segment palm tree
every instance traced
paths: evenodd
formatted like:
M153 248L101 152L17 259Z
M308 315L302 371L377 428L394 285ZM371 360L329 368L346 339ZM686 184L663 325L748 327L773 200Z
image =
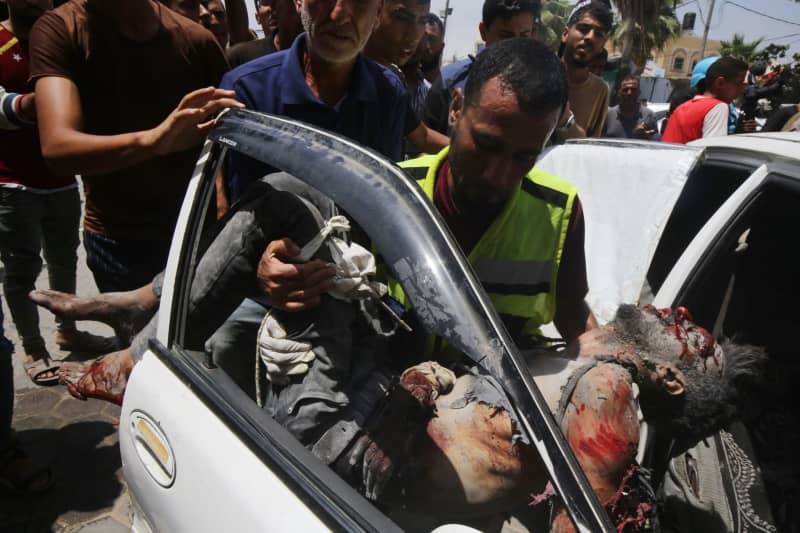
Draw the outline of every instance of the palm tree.
M538 31L538 38L554 51L558 50L561 39L562 32L566 24L569 14L573 7L570 3L564 0L549 0L542 3L541 22Z
M746 62L750 63L758 52L758 48L763 40L763 37L750 42L745 42L745 38L743 34L735 33L731 41L720 41L720 55L727 56L733 56Z
M626 65L632 61L640 70L644 68L646 62L651 56L653 50L662 50L670 40L680 36L682 31L681 25L675 16L669 0L613 0L621 19L612 32L611 39L613 44L622 49L622 64Z

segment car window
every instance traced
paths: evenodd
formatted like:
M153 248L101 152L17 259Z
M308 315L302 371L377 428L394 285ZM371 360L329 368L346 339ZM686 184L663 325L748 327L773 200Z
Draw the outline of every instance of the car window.
M718 337L765 347L769 357L758 393L760 401L742 417L748 432L743 436L735 436L737 441L748 440L750 445L742 445L750 459L764 476L754 476L749 488L750 494L757 494L770 505L765 507L762 500L758 513L765 518L771 514L779 531L797 523L798 513L787 509L796 509L797 499L791 495L785 480L771 473L789 471L795 467L794 453L800 441L794 425L800 416L800 412L789 394L800 376L800 366L797 362L795 333L800 316L796 302L800 295L800 255L785 230L800 225L800 186L796 179L773 173L730 222L724 233L715 240L693 274L686 282L674 304L683 305L692 311L696 322L713 330Z
M653 294L658 291L677 260L697 233L722 204L747 178L756 169L752 167L720 163L719 161L704 161L696 167L689 177L676 203L660 239L647 274L647 281Z
M543 417L534 395L525 362L508 354L514 349L497 315L446 230L416 185L393 165L388 172L371 156L342 161L342 152L325 149L331 141L324 135L308 140L319 145L321 161L310 163L312 174L304 177L275 172L252 185L222 220L216 220L211 182L194 212L183 248L197 251L184 259L179 274L182 286L173 311L175 349L200 363L211 372L222 370L236 387L220 386L220 393L249 412L255 404L293 436L296 444L317 456L319 468L329 468L363 493L378 486L363 467L362 446L392 451L393 475L428 488L441 482L441 492L460 485L458 473L472 469L472 460L489 461L485 456L455 458L437 453L433 437L414 433L431 429L415 422L415 408L396 385L407 369L424 365L419 372L436 373L436 382L452 380L447 391L464 386L463 397L476 398L475 405L487 407L486 419L504 420L518 438L548 454L542 466L560 465L561 478L552 480L556 486L570 488L571 453L549 414ZM358 304L325 295L319 308L299 314L272 310L256 283L255 272L267 242L288 237L304 248L326 224L350 224L351 230L339 236L347 254L358 253L348 242L373 250L390 275L398 281L412 309L406 312L368 297ZM413 514L396 508L389 516L406 528L432 529L438 524L462 519L439 508ZM429 342L441 349L438 359L459 358L450 376L422 355ZM224 120L218 140L247 154L246 136L226 133ZM358 177L360 189L343 190L331 184L338 174ZM283 152L272 165L290 170L310 167ZM479 442L483 435L480 428L449 437ZM315 257L324 262L335 261L336 253L323 244ZM579 510L580 498L592 499L582 490L569 501ZM348 499L349 506L373 509L367 502ZM456 401L435 408L456 410L465 408ZM536 422L539 442L532 440L530 426ZM399 203L397 194L417 197ZM527 504L520 506L520 514L528 516ZM317 164L326 170L323 181ZM389 217L386 204L395 206ZM545 512L536 519L548 521Z

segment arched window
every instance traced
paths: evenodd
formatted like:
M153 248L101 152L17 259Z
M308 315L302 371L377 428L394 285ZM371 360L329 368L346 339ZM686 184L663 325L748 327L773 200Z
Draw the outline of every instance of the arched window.
M686 64L686 52L681 49L675 51L672 59L671 70L675 72L684 72Z

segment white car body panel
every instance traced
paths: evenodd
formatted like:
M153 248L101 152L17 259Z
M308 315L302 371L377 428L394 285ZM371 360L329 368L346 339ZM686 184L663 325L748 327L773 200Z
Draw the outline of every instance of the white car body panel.
M598 320L602 323L612 320L619 304L638 301L648 268L665 225L691 170L703 152L699 149L646 142L625 142L624 150L618 141L586 141L559 146L545 153L536 167L569 181L577 187L584 210L586 229L585 244L589 292L586 299Z
M140 507L147 510L146 522L154 532L191 532L202 533L267 531L286 532L328 530L315 514L232 433L213 412L152 353L148 353L135 367L126 395L121 418L119 439L125 474L130 490L135 496ZM167 437L177 464L173 486L164 489L147 473L135 449L131 428L132 405L136 411L151 414Z
M200 532L216 533L222 531L329 531L313 512L245 446L238 438L156 355L149 351L134 368L125 395L121 414L119 439L124 473L130 489L142 509L146 509L146 516L140 516L154 532ZM137 452L131 428L131 416L134 411L147 414L156 422L169 441L176 466L174 484L168 488L160 486L147 471ZM165 281L158 320L157 340L167 346L174 292L174 285L169 281L175 279L190 213L198 191L201 174L196 170L190 182L178 219L165 274ZM204 163L209 154L205 149L198 164Z
M149 351L131 375L122 410L119 438L125 475L132 495L143 512L136 521L157 531L327 531L326 525L282 482L159 357ZM671 210L691 170L706 149L760 151L797 159L800 133L784 139L781 133L778 140L746 135L705 139L688 147L626 141L584 141L556 147L543 156L538 166L577 185L586 216L587 261L590 288L589 303L604 323L612 317L618 303L637 301L648 267ZM762 166L722 207L697 236L676 265L656 297L656 305L671 306L676 294L709 243L750 193L763 182L767 170ZM176 465L174 482L168 489L158 484L145 468L137 453L131 429L132 411L148 413L168 439ZM167 347L175 278L191 209L198 191L199 177L196 173L191 180L178 221L165 274L157 339Z

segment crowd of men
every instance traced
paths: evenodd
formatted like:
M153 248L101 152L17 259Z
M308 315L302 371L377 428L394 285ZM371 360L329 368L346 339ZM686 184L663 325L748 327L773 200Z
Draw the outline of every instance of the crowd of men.
M173 228L200 145L221 109L242 108L293 118L331 130L398 162L417 180L473 263L548 266L507 280L490 271L478 273L510 332L521 346L534 339L540 325L553 321L568 342L598 326L584 299L587 291L582 207L574 186L533 168L540 153L549 143L582 136L657 138L655 122L640 102L639 79L631 76L620 82L618 105L609 109L609 86L592 71L593 60L603 57L613 18L607 1L580 0L566 23L558 56L535 40L541 7L539 0L484 0L479 30L487 52L441 67L445 36L441 20L430 12L430 0L258 0L255 15L265 34L258 40L249 34L243 0L119 0L71 0L52 10L51 0L6 0L10 14L0 28L0 75L2 119L0 167L0 252L5 269L4 292L23 345L26 372L36 384L65 383L73 395L121 402L128 375L141 356L157 306ZM244 254L265 298L248 298L246 287L224 316L234 313L248 327L258 329L268 308L294 312L315 309L333 287L336 270L325 260L294 262L309 229L293 221L295 203L277 193L264 196L274 219L268 229L237 206L269 169L244 156L230 156L217 177L217 214L230 232L246 222L254 227L249 250L231 250L233 239L207 253ZM663 139L677 142L728 131L730 103L742 92L747 65L727 57L711 63L697 81L698 95L673 111ZM2 337L0 344L0 480L19 494L44 490L52 480L48 469L34 465L18 447L10 426L13 397L10 344ZM34 291L32 299L57 313L56 343L65 350L109 354L88 364L53 361L39 332L37 308L28 295L42 266L41 253L47 261L51 291ZM66 296L74 293L80 209L76 175L80 175L86 199L82 235L89 268L102 295L90 301ZM103 315L117 327L119 345L76 329L74 319ZM344 379L334 361L327 367L319 360L308 374L323 383ZM302 415L294 414L285 424L305 428L320 415L311 404ZM401 381L411 395L430 407L430 389ZM407 306L402 290L389 286L392 298ZM616 488L625 470L606 481ZM150 319L150 324L131 342L132 334ZM206 301L191 302L199 314ZM231 279L216 271L214 281Z

